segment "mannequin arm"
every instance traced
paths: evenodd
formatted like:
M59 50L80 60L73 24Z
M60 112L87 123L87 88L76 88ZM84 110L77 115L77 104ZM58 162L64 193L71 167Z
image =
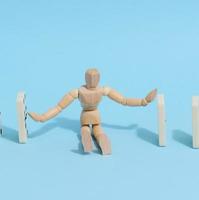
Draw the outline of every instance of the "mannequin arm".
M107 96L114 101L123 105L132 106L145 106L147 105L154 100L157 94L157 89L155 89L149 93L146 97L142 99L138 98L127 98L123 97L120 93L115 90L112 89L108 87L104 87L103 90L103 95L106 96Z
M44 122L55 117L56 116L65 108L70 104L77 98L78 98L78 90L76 89L69 92L69 93L65 95L59 103L53 108L42 114L41 115L33 112L28 113L31 118L36 121Z

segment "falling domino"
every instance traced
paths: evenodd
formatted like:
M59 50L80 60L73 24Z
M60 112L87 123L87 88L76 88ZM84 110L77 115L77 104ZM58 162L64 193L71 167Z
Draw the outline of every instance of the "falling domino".
M199 96L193 96L192 101L192 118L193 134L193 148L199 148Z
M159 95L157 96L158 112L158 125L159 141L159 146L166 146L166 121L165 106L164 95Z
M25 97L25 93L23 92L19 92L17 96L17 102L16 100L17 108L18 125L19 131L18 133L19 137L19 143L26 143L27 139L27 135L26 120L26 114Z

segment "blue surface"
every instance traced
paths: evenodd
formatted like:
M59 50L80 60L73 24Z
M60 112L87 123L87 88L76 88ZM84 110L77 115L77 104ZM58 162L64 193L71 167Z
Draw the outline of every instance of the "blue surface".
M198 199L199 163L199 151L191 148L192 143L191 116L191 96L199 94L199 86L198 82L199 66L198 54L199 50L199 1L137 1L76 1L0 1L0 97L0 109L3 114L4 135L0 140L0 199L9 200L16 199L25 200L46 199L51 200L80 199L84 200L121 199L160 199L164 200L173 199ZM105 98L100 107L104 128L112 142L113 155L104 157L96 150L89 155L83 155L79 140L79 115L81 110L79 103L75 102L56 118L44 124L35 123L28 118L28 126L30 137L27 144L19 145L17 140L16 95L18 91L23 90L27 93L27 105L29 111L43 112L57 103L66 92L84 83L84 71L91 66L97 66L102 76L101 85L109 85L129 97L142 97L156 86L160 93L164 93L166 98L167 115L168 147L162 148L157 146L157 117L156 102L145 108L133 108L123 107Z

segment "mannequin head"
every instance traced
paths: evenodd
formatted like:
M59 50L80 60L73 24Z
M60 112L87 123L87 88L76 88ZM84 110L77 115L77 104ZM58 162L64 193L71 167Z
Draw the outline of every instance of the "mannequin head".
M89 89L93 89L97 87L100 79L100 74L97 69L93 68L89 69L88 69L85 74L86 87Z

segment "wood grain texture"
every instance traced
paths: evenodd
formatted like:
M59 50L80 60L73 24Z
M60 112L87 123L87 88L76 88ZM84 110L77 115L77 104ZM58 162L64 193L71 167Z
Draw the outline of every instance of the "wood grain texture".
M103 131L100 125L94 125L93 128L94 137L95 137L98 144L101 150L103 155L110 155L112 152L111 144L109 139L105 133Z
M84 152L88 153L92 151L93 150L92 143L91 130L89 126L82 126L81 129L81 139L84 150Z
M99 103L101 102L102 98L102 89L100 88L96 88L91 90L86 88L87 87L83 86L79 89L79 97L78 95L79 99L79 100L84 111L88 111L97 109Z
M100 114L98 110L94 110L90 111L82 111L80 119L81 123L81 125L91 125L100 124L101 122Z

